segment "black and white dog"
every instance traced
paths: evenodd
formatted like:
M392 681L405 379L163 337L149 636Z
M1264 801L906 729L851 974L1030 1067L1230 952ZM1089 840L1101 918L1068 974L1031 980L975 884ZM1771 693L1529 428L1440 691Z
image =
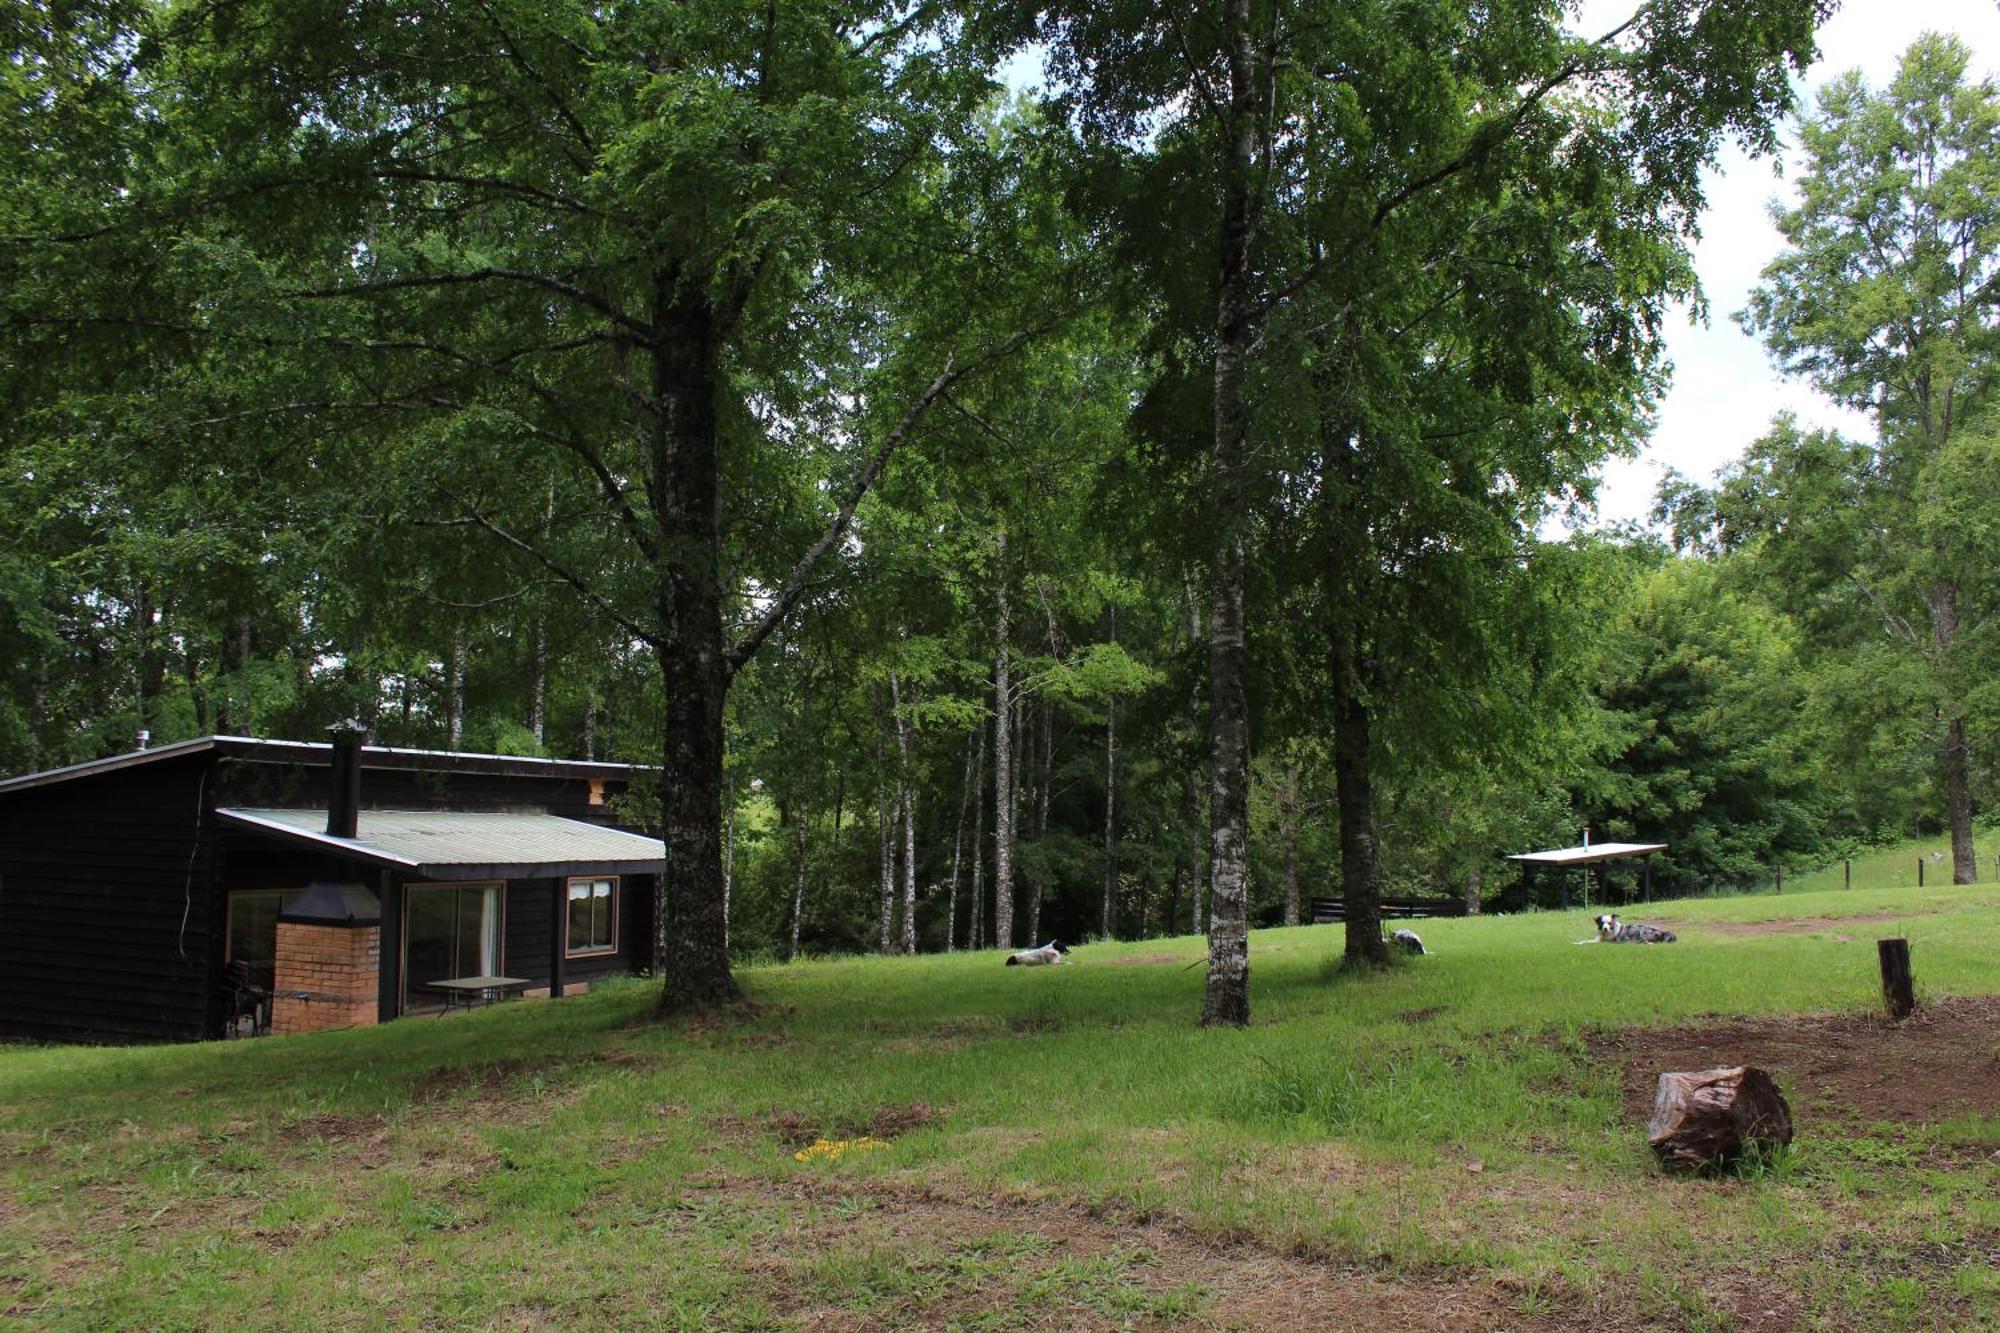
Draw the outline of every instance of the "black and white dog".
M1597 932L1596 938L1578 943L1595 943L1599 942L1652 944L1677 942L1675 934L1663 928L1647 924L1621 922L1617 914L1601 914L1595 917Z
M1390 942L1395 946L1410 954L1421 956L1426 955L1427 951L1420 937L1413 931L1406 928L1398 928L1390 935Z
M1006 960L1006 966L1041 966L1061 963L1069 950L1060 940L1053 940L1044 946L1022 950L1011 954Z

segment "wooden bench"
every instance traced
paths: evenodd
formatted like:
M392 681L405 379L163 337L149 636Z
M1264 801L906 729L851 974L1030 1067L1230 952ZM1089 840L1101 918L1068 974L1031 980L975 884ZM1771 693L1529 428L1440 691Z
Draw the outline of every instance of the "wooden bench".
M1463 900L1448 898L1399 898L1385 897L1380 900L1380 915L1383 920L1400 920L1445 917L1460 917L1467 914ZM1345 899L1316 897L1311 899L1311 924L1329 924L1345 922Z

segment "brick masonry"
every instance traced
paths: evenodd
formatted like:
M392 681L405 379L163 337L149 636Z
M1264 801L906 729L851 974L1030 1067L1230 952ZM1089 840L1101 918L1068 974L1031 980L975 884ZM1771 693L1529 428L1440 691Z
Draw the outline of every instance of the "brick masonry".
M281 921L277 927L274 992L271 1031L277 1035L374 1025L379 1017L380 926L355 927L318 925Z

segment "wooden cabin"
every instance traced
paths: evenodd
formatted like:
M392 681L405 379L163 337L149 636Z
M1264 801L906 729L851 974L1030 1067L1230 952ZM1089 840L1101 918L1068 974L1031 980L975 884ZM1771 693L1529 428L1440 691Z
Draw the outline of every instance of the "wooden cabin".
M357 729L337 732L332 744L211 736L0 782L0 1035L91 1041L194 1040L256 1030L296 1031L367 1024L442 1009L453 1000L572 993L598 979L653 967L654 911L664 845L619 824L615 801L644 770L621 764L411 750L364 745Z

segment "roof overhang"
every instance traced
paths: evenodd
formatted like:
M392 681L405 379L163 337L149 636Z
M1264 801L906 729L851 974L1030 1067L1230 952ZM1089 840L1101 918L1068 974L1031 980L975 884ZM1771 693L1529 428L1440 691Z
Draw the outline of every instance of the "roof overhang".
M219 808L216 813L225 823L296 846L319 851L353 862L401 872L412 878L452 880L546 878L572 875L659 873L666 850L661 840L583 821L535 812L360 811L356 836L349 838L326 834L324 810Z
M1609 843L1597 843L1573 847L1510 855L1505 859L1525 863L1564 866L1578 866L1646 856L1667 850L1667 844Z
M0 795L191 755L214 752L216 757L266 763L331 764L332 744L221 735L212 735L0 780ZM562 778L596 778L626 781L651 770L644 766L610 762L413 749L384 746L364 746L361 752L362 769L410 770L483 773Z

